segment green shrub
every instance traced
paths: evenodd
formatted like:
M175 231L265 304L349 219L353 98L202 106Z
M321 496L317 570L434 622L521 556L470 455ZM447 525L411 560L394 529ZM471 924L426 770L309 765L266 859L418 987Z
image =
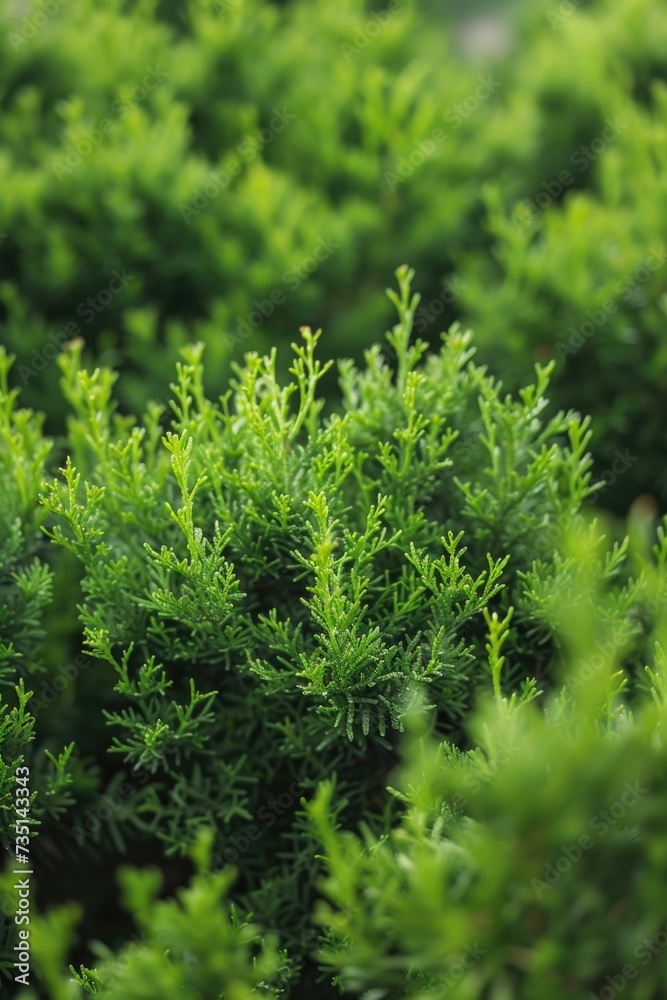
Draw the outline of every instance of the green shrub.
M661 998L667 983L667 927L659 887L665 875L665 810L664 749L651 742L659 714L649 710L610 739L591 726L548 722L537 713L521 726L487 721L487 737L496 750L509 747L498 765L492 752L459 759L447 746L412 751L410 766L402 772L399 789L408 801L405 817L387 836L333 833L326 788L310 807L323 837L329 875L322 888L329 904L319 906L319 920L331 933L320 959L339 976L347 994L388 998L475 998L483 996L609 998L630 983L632 997ZM658 720L664 728L664 707Z
M96 949L99 962L95 969L80 968L78 973L70 966L71 976L66 974L65 958L72 930L79 916L75 906L66 907L36 921L32 936L41 974L49 995L60 1000L72 1000L90 995L119 1000L147 1000L158 995L164 1000L198 1000L224 998L228 1000L245 1000L250 997L278 998L290 972L284 953L277 952L274 939L262 940L255 927L241 920L225 900L233 874L231 869L211 876L208 871L211 862L210 839L203 831L193 852L200 870L188 887L180 891L177 899L158 900L163 878L157 869L136 870L127 868L119 873L124 906L131 912L138 932L124 948L115 954L99 942Z
M660 660L653 693L632 715L616 702L618 655L606 653L601 666L577 685L573 698L566 689L538 711L532 705L512 706L500 696L477 715L471 727L472 747L467 753L413 731L393 794L405 804L401 822L379 834L368 826L361 834L336 831L332 820L331 787L324 785L307 809L323 841L327 873L316 918L329 935L319 959L336 975L346 994L382 998L451 998L466 1000L482 997L611 998L629 985L628 995L645 1000L659 1000L667 985L667 929L661 885L666 873L665 802L665 574L654 597L661 607ZM569 682L579 677L578 666L598 647L583 615L571 637ZM667 554L664 535L658 550L662 565Z
M120 390L123 403L139 409L164 390L182 344L198 339L207 343L207 383L218 392L226 385L228 355L261 350L305 323L326 328L334 354L347 353L375 340L389 318L383 293L387 275L405 258L422 268L423 278L435 291L443 269L439 247L447 234L461 229L479 193L468 176L474 157L471 122L460 123L461 149L451 167L430 135L437 128L450 133L460 124L444 120L454 104L479 87L479 72L449 59L410 4L377 13L367 1L290 3L283 8L260 0L222 6L206 0L189 3L166 20L155 17L156 2L86 1L66 5L29 39L31 19L4 9L0 16L0 92L2 96L0 179L5 192L0 217L4 336L18 356L16 375L30 402L58 415L57 370L51 360L61 345L81 335L91 358L125 368ZM430 141L417 185L404 183L397 173L401 160Z
M119 692L134 706L109 717L120 733L113 744L131 765L159 769L170 742L177 761L201 750L224 725L212 699L228 700L237 721L257 718L252 697L272 695L261 711L266 731L299 760L321 745L357 752L373 741L390 748L392 730L400 729L401 697L412 681L424 681L453 731L473 695L482 610L492 602L504 611L516 604L515 643L520 654L522 630L535 627L540 611L522 604L527 581L551 567L550 546L590 492L586 428L572 412L541 422L548 372L538 369L536 382L514 402L471 360L470 335L452 331L439 354L423 359L425 344L408 342L417 298L410 299L409 272L401 270L398 324L387 339L398 360L395 377L377 347L368 352L365 371L341 364L342 411L323 418L316 387L328 368L315 359L316 336L305 328L287 386L276 381L276 356L250 355L219 407L204 398L198 347L179 368L168 419L163 408L151 407L142 423L112 416L110 372L80 372L75 349L64 363L66 390L76 412L69 429L73 458L48 493L47 508L58 518L50 534L82 562L84 602L82 616L88 648L117 671ZM229 774L219 806L222 817L246 800L248 778ZM517 658L517 683L533 672L548 674L550 648ZM189 839L177 817L163 834L174 849ZM239 705L239 681L247 685ZM419 605L420 628L412 621Z
M45 510L47 534L81 566L81 617L87 654L96 661L39 720L40 743L66 725L72 745L45 767L24 746L33 725L15 710L1 743L6 788L21 754L35 771L33 815L43 826L31 845L40 909L72 898L71 865L81 874L77 913L84 918L72 958L86 966L71 982L63 971L76 913L66 908L36 922L32 942L41 981L56 1000L98 991L111 997L184 990L187 995L242 997L254 990L328 996L317 970L317 934L311 921L318 842L303 803L321 786L309 810L329 845L334 825L364 822L379 844L402 821L400 802L385 791L397 759L398 738L421 697L431 712L449 764L489 769L478 752L466 755L469 712L485 690L512 711L561 686L563 665L573 657L578 666L560 697L564 712L582 711L593 688L607 730L618 716L614 704L624 690L627 704L646 701L645 663L661 698L662 647L651 647L665 601L645 554L644 527L634 526L634 576L626 543L611 545L584 525L583 501L592 493L587 424L570 412L545 419L547 368L515 400L471 360L470 335L453 328L436 355L410 337L419 299L410 292L411 272L402 267L394 300L399 321L386 337L395 372L377 345L368 351L364 368L340 362L341 405L326 410L317 388L329 368L316 359L317 336L304 327L287 385L276 378L276 356L247 355L228 392L215 404L204 393L200 345L186 349L168 405L151 404L141 421L114 412L112 372L82 370L80 344L61 357L64 393L72 407L63 473L44 488L42 514L35 505L48 451L38 419L4 391L2 411L10 548L5 619L16 646L8 679L33 684L36 666L17 659L38 654L51 593L44 567L39 600L22 619L19 597ZM324 955L347 985L384 989L417 967L409 953L386 975L381 947L369 951L350 981L346 943ZM140 866L157 857L164 876L125 875L125 897L144 937L138 940L114 904L113 872L121 859ZM576 750L561 753L560 730L542 741L564 769L575 770ZM54 562L64 608L77 600L68 565ZM204 870L174 903L155 901L189 880L192 849ZM366 930L384 940L388 916ZM230 864L238 871L228 909L220 901L231 889ZM12 848L12 815L5 804L5 834ZM562 547L574 529L584 532L575 548ZM12 891L5 887L2 910L11 917ZM530 800L537 810L549 799L545 789ZM421 971L436 980L445 970L437 964ZM256 919L266 941L243 924Z
M425 691L442 733L455 743L464 738L462 725L479 691L501 685L498 658L490 671L484 649L488 639L509 658L501 688L524 700L552 685L560 655L553 633L558 621L554 595L575 586L576 561L556 553L562 532L582 517L581 504L592 491L586 447L590 432L574 413L544 418L547 371L537 367L536 382L513 400L471 358L470 335L453 328L436 355L409 338L419 298L410 294L411 272L399 269L398 322L386 339L397 365L393 372L378 345L367 352L365 368L340 362L341 404L325 413L317 388L327 369L314 356L318 337L305 328L286 386L276 379L276 356L248 355L229 392L214 404L204 395L200 346L189 348L178 370L169 407L152 404L141 421L114 413L114 378L108 370L84 371L76 344L62 358L64 392L71 404L67 464L45 492L48 534L81 565L82 618L87 654L99 662L73 684L76 711L64 713L79 752L75 800L59 823L58 850L66 871L42 877L45 900L68 899L67 862L77 859L86 932L113 944L127 933L126 923L110 909L114 884L99 873L102 857L110 874L122 856L139 865L149 856L164 856L172 887L188 879L187 854L203 827L214 830L213 868L237 864L234 904L281 938L302 988L315 989L310 913L315 839L298 807L321 780L337 774L337 814L350 824L388 805L384 789L415 688ZM643 654L651 619L640 607L637 585L623 580L623 546L597 558L596 570L614 597L599 632L614 631L628 671Z
M390 779L389 798L369 804L361 836L339 832L340 790L328 779L304 807L324 851L325 876L313 920L326 934L318 955L324 987L296 980L294 963L223 903L233 873L211 873L213 831L200 832L191 851L200 871L176 900L156 901L162 879L156 871L122 872L123 899L142 935L115 952L98 944L96 969L64 974L65 954L76 914L72 907L37 921L33 931L34 956L49 997L58 1000L81 1000L89 994L112 998L184 995L194 998L329 995L331 974L345 996L428 999L448 995L466 1000L482 996L609 998L631 981L634 997L658 1000L667 980L665 916L661 889L665 863L664 745L667 635L665 628L667 535L660 533L653 566L636 544L644 603L658 618L656 663L648 673L653 698L639 700L632 715L620 700L622 645L607 645L599 661L599 625L614 618L615 599L601 583L596 548L603 539L580 531L569 535L565 550L578 558L573 581L582 600L574 608L566 591L558 599L569 618L562 637L566 655L559 678L566 683L539 706L529 688L522 697L504 695L506 630L495 615L485 615L489 636L486 664L493 690L469 723L470 748L464 752L435 732L426 734L426 716L417 698L407 714L407 762ZM598 617L591 616L586 600L594 601Z
M8 376L11 359L0 350L0 572L0 767L0 843L5 853L18 844L27 859L30 853L30 836L37 830L51 832L72 801L71 788L73 777L68 766L72 744L60 752L44 731L35 732L35 719L31 711L29 688L45 670L42 643L46 635L46 614L52 599L53 576L45 555L45 540L40 530L44 512L37 503L50 446L41 433L42 420L33 413L16 407L16 392L8 389ZM0 913L0 973L9 963L12 923L4 906Z
M538 170L517 171L520 189L501 178L489 185L484 196L491 251L453 254L462 283L460 303L476 334L482 357L502 370L510 387L520 384L533 360L557 359L552 392L559 405L583 407L594 419L596 473L607 485L602 503L624 512L639 493L653 494L664 509L667 487L663 458L665 444L661 403L667 383L666 322L667 258L664 181L667 145L664 121L667 104L667 12L653 3L624 0L574 7L549 30L540 10L534 29L524 38L528 59L517 61L510 87L499 90L498 124L515 135L525 129Z

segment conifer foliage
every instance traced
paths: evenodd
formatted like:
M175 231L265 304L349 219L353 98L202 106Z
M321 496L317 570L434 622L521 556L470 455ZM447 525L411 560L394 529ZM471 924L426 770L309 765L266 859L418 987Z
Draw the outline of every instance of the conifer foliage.
M95 900L81 888L79 905L51 910L34 922L33 943L43 982L54 999L171 997L330 996L332 974L346 990L372 997L441 996L446 969L435 953L413 954L391 895L403 882L401 832L431 795L414 860L415 879L441 879L429 904L448 928L449 893L470 883L469 849L449 828L468 813L468 802L448 806L440 778L388 794L407 722L431 716L444 780L468 764L488 774L495 757L468 721L476 703L486 692L509 718L533 711L530 703L560 689L578 625L591 637L582 657L611 635L614 666L592 718L611 732L619 695L663 697L661 646L649 653L660 608L647 559L631 579L626 544L611 546L583 525L582 503L594 490L589 471L589 424L574 413L545 414L549 368L536 368L535 382L513 398L474 360L470 334L454 326L435 355L410 335L419 297L411 294L412 271L398 269L398 291L388 292L399 316L384 345L368 350L363 368L341 361L339 403L325 408L320 388L332 365L319 360L319 334L303 328L286 385L277 376L277 357L247 354L227 393L215 402L204 394L202 348L188 348L166 401L151 403L141 419L114 410L114 375L107 369L85 371L76 343L61 358L64 393L72 409L63 468L45 480L48 452L37 416L21 410L5 387L2 397L2 469L8 501L3 547L2 606L3 677L16 691L2 718L3 796L16 764L26 759L35 770L33 817L38 824L57 819L58 850L66 865L95 865L96 896L115 894L113 869L122 856L121 899L133 921L105 927ZM80 590L63 574L60 602L77 606L99 711L85 704L73 722L72 743L58 756L35 735L29 693L50 601L53 554L79 565ZM573 717L585 700L576 677L561 693L557 715ZM315 909L317 873L330 868L324 892L344 913ZM13 817L3 798L3 837L13 842ZM366 847L335 831L363 825ZM430 848L448 857L446 874L428 861ZM66 972L72 946L84 963ZM74 700L91 692L76 679ZM105 945L88 941L91 922ZM556 748L566 770L574 759ZM580 547L566 546L574 531Z
M486 679L476 656L484 648L484 610L520 604L527 570L546 554L537 526L557 529L570 520L588 491L586 428L574 413L541 420L548 372L538 369L536 384L513 401L471 359L470 335L453 329L438 355L423 359L425 344L409 342L414 308L408 270L399 271L398 322L387 339L395 371L379 347L369 350L363 371L346 362L341 369L343 406L325 416L317 387L328 368L316 358L318 335L304 328L287 386L276 381L276 358L249 354L230 391L217 404L204 398L199 348L180 366L169 406L152 406L141 423L112 416L110 373L79 371L75 349L64 364L66 390L75 411L70 430L74 453L44 499L54 519L49 535L79 558L83 569L81 614L88 649L115 669L118 707L107 713L109 749L131 768L145 768L154 776L134 825L180 853L206 821L222 832L231 822L254 814L260 798L298 767L307 767L312 782L337 765L372 753L379 762L391 755L413 685L424 685L445 729L454 734L479 682ZM515 684L548 672L550 649L523 655L528 616L518 610L509 637Z

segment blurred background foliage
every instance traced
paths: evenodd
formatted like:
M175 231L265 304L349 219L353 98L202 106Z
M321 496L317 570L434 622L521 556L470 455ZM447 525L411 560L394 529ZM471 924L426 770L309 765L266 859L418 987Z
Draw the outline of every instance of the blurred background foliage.
M356 357L380 337L391 317L383 290L402 261L415 267L422 300L416 331L437 348L440 333L456 319L473 328L480 360L491 362L509 390L528 382L535 362L556 357L555 402L594 415L596 468L609 484L602 503L622 514L640 493L665 501L663 398L667 383L665 220L667 216L666 130L667 8L644 0L498 4L300 0L76 0L9 0L0 14L0 336L17 357L14 376L24 402L47 412L47 431L60 432L65 417L53 355L66 341L82 336L89 361L122 369L121 406L136 410L163 394L181 345L194 340L205 341L207 390L223 391L234 358L293 340L302 324L323 328L327 354ZM627 462L619 475L618 450Z

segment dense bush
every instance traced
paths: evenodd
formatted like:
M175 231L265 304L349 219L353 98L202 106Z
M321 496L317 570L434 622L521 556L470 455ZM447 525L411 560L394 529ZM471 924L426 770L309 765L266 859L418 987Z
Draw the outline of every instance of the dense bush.
M530 141L537 172L520 173L521 193L501 179L485 189L486 223L492 243L490 251L454 254L462 280L461 305L476 333L482 356L500 368L511 386L521 380L532 358L558 360L552 391L561 406L579 406L591 415L598 430L595 453L598 474L609 486L603 502L625 512L633 499L643 491L658 497L664 510L667 490L663 457L667 443L661 405L667 385L667 245L664 240L667 199L665 186L667 81L667 10L644 0L625 0L578 6L553 4L549 31L541 9L525 38L527 58L516 60L511 87L499 90L502 125L522 142Z
M0 347L0 835L8 859L0 878L0 974L15 987L17 951L30 948L32 1000L329 997L337 991L363 1000L600 997L663 998L666 982L664 758L667 540L654 515L667 498L661 401L667 384L665 198L667 12L645 0L514 4L502 20L488 0L459 4L307 0L82 0L29 7L18 1L0 11L0 329L15 358ZM412 271L398 267L397 322L382 344L373 344L390 311L382 290L387 273L406 257L419 266L422 297L412 293ZM590 502L630 512L628 533L590 520ZM271 347L302 324L299 343Z
M531 675L548 676L551 657L547 609L523 597L532 580L558 571L551 554L554 541L590 491L585 429L572 413L541 423L546 372L515 403L470 361L469 336L453 331L439 355L421 359L426 345L408 343L416 301L410 299L408 272L401 271L400 322L387 339L398 366L394 377L378 346L369 352L365 369L341 365L342 410L324 418L316 386L326 371L314 357L316 338L306 329L287 387L276 382L275 359L251 355L219 407L204 398L198 349L180 369L169 418L154 406L140 425L112 415L110 373L79 371L76 347L65 358L65 388L76 411L69 430L73 461L48 493L47 507L57 518L51 534L82 562L83 619L88 650L113 668L99 677L108 687L109 748L130 770L129 786L107 763L108 785L79 803L70 818L70 838L107 848L158 837L169 854L182 854L202 825L214 825L219 863L243 856L241 890L260 921L298 938L307 914L305 876L313 848L278 806L291 813L301 794L336 768L352 814L361 812L381 789L412 682L426 684L445 731L455 734L485 674L477 659L486 635L480 612L491 604L504 614L515 605L513 686L520 689ZM266 824L257 843L249 838L254 816ZM112 815L100 823L96 811L113 802Z
M0 217L4 334L18 358L16 373L29 401L43 406L46 385L51 409L57 407L57 368L48 361L64 343L80 335L98 359L126 366L120 394L137 409L164 390L181 344L195 339L207 342L207 382L219 391L226 383L229 352L264 348L306 324L325 327L337 354L371 345L388 319L383 291L387 275L405 258L422 268L423 279L435 292L447 258L447 234L463 230L479 192L469 175L476 155L471 122L457 117L452 106L480 87L479 71L460 67L443 32L429 33L410 4L396 3L378 13L364 0L276 5L257 0L223 4L199 0L170 13L153 3L85 1L63 6L40 30L8 7L0 13L1 182L5 192ZM405 184L396 170L425 140L428 151L417 184ZM455 161L448 167L442 144L428 139L435 129L461 136ZM494 81L479 94L493 100Z
M49 740L45 728L35 733L35 719L30 706L31 690L46 668L49 657L43 647L47 632L47 614L52 598L53 575L45 557L46 541L40 531L44 513L38 502L50 446L41 433L41 417L16 407L16 392L8 389L9 358L0 350L0 572L0 766L0 844L5 854L17 844L29 854L31 836L38 830L48 837L73 801L71 790L73 777L68 766L73 747ZM0 906L0 973L6 968L13 927L8 910ZM30 768L31 775L28 798L17 794L17 768ZM55 632L50 639L57 645Z
M331 789L324 786L308 807L323 840L328 874L321 887L327 901L318 906L318 921L330 932L320 960L337 975L346 994L366 997L474 1000L481 997L611 999L628 986L629 997L658 1000L667 988L667 924L660 886L666 874L665 704L645 705L634 719L614 713L608 726L599 726L590 713L591 699L583 699L569 712L556 702L549 716L528 707L510 713L504 705L477 720L477 748L464 755L445 744L414 742L394 793L407 804L401 822L384 836L367 829L360 835L335 833L331 819Z
M483 997L612 998L630 984L629 996L658 1000L667 985L667 925L659 886L665 874L665 654L667 635L665 624L667 536L660 531L652 565L641 555L642 541L633 555L642 562L643 601L657 617L655 669L647 670L651 697L639 699L631 713L618 695L627 679L618 669L621 649L615 641L600 642L597 629L610 610L589 541L577 533L567 541L570 552L577 555L577 603L564 591L555 597L566 620L563 687L538 703L514 705L497 689L492 702L487 699L470 724L471 749L464 752L425 733L422 719L413 724L404 764L389 789L405 807L400 822L380 835L368 826L359 833L336 831L330 810L332 788L324 784L307 808L323 842L328 876L319 885L325 900L317 906L317 921L329 935L320 957L349 994L390 998ZM586 597L595 604L595 616L586 608ZM491 665L499 650L489 643Z
M625 545L605 551L592 539L586 544L607 597L604 611L577 581L582 558L559 552L560 537L581 520L582 503L592 491L586 445L590 434L575 413L543 418L548 371L537 368L536 383L513 400L471 359L470 336L454 328L436 355L409 338L419 298L410 296L410 272L399 270L398 323L386 338L395 373L377 346L368 351L364 368L341 362L341 405L325 413L317 388L328 367L315 359L316 336L305 328L286 386L276 379L276 356L248 355L229 392L215 405L203 392L200 347L191 347L179 368L169 407L152 405L141 420L113 414L113 376L108 370L84 371L76 344L61 358L65 394L74 409L68 432L69 460L44 493L48 535L80 563L86 671L73 671L63 697L49 709L75 740L72 780L59 771L34 798L37 807L67 782L70 794L55 837L36 837L40 901L71 898L68 866L75 864L83 879L77 897L84 908L82 960L91 960L84 941L93 936L114 944L129 934L126 921L110 902L116 893L110 874L122 856L138 864L160 857L167 892L189 879L188 856L204 828L213 831L211 868L235 864L239 872L231 894L241 921L253 918L288 950L281 959L267 942L267 966L296 989L314 989L312 887L316 841L298 802L335 773L338 791L332 818L353 825L365 817L379 830L396 812L383 790L396 761L397 739L418 689L424 692L440 733L454 745L466 743L464 721L479 692L489 688L523 702L556 684L569 619L558 603L573 593L597 641L612 641L634 692L641 663L654 662L649 640L656 609L647 607L644 575L632 581L624 567ZM13 441L14 470L35 453L46 458L35 417L5 406L9 424L34 429L26 441ZM34 497L43 473L36 465L25 501L37 527ZM181 910L158 910L154 919L177 928ZM58 566L68 602L73 603L70 568ZM156 959L150 936L137 966ZM180 964L169 982L191 982ZM230 887L216 880L213 897Z
M97 950L100 961L95 969L70 967L71 976L66 974L64 961L72 931L79 915L75 906L68 906L35 923L32 936L40 961L41 977L49 996L65 1000L101 995L111 1000L145 1000L157 996L164 1000L199 1000L223 997L227 1000L244 1000L252 996L276 998L283 994L282 986L290 976L285 954L278 951L274 939L262 939L255 927L239 919L235 910L224 902L232 872L210 874L211 855L205 830L203 834L193 852L201 871L180 894L177 900L157 900L161 885L160 871L123 869L120 877L124 903L133 916L139 932L119 953L114 953L98 943Z

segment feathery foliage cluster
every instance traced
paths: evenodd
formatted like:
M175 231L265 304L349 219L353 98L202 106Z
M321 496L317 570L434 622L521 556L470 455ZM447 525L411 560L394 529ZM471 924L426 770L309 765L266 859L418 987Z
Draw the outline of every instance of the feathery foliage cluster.
M0 10L1 182L6 194L0 209L1 312L4 336L17 357L16 377L30 403L43 407L47 387L50 416L61 416L54 354L67 342L81 335L94 362L124 367L120 401L136 410L165 390L181 346L196 339L207 343L207 385L219 393L227 382L229 356L270 347L269 335L286 339L303 323L326 328L331 356L345 355L378 338L390 317L383 292L389 272L409 258L435 292L442 270L439 248L444 234L463 227L478 193L467 174L474 159L472 123L454 118L453 105L479 86L479 71L466 68L443 33L439 42L411 4L394 2L380 14L368 0L290 2L194 0L187 3L83 0L65 5L39 31L10 6ZM463 150L454 172L465 188L454 186L443 155L431 156L422 168L429 186L387 183L402 159L435 129L460 132Z
M578 613L563 594L564 609L575 618L567 636L568 656L564 687L540 706L515 704L498 693L475 714L469 728L472 748L465 753L425 732L423 717L413 722L404 763L389 791L404 805L400 821L381 835L367 826L358 833L336 831L331 808L332 786L324 784L307 807L324 845L327 872L315 920L328 932L320 958L348 995L429 1000L444 996L465 1000L483 996L612 998L629 984L632 997L659 998L667 986L667 928L660 885L665 876L665 767L665 613L667 536L661 532L652 564L644 562L642 580L645 598L660 614L656 632L657 668L647 670L651 691L631 712L619 697L619 647L609 643L602 651L587 611ZM591 562L586 565L587 540L579 535L571 549L584 557L578 583L602 612L608 601Z
M73 802L70 790L72 779L68 765L73 746L69 745L55 754L50 750L41 733L36 735L39 752L35 751L35 720L30 708L31 688L44 669L42 647L47 634L46 617L52 598L52 572L45 558L46 541L40 531L44 513L38 502L50 446L41 433L42 419L30 411L16 407L17 392L8 388L8 375L12 359L0 351L0 554L0 844L6 853L18 843L26 844L37 829L52 827ZM20 841L16 841L16 776L18 768L28 766L32 772L29 821L21 824ZM15 928L5 907L0 907L0 972L5 970Z
M204 391L201 345L186 348L168 399L135 419L115 410L113 372L82 368L81 346L73 343L60 359L64 395L71 406L66 453L57 477L46 475L49 448L36 417L4 385L1 402L4 489L8 498L2 610L5 683L16 699L2 717L3 836L13 848L12 781L16 766L30 766L34 825L30 846L39 885L30 941L43 992L52 999L174 997L331 996L331 976L348 992L387 997L440 996L451 981L449 959L473 927L493 960L478 967L459 989L526 989L544 967L549 990L561 981L562 954L532 958L525 936L544 925L547 901L554 907L552 941L566 946L573 890L559 890L534 907L522 891L512 904L523 929L514 940L504 917L483 918L522 871L530 881L566 829L578 838L590 789L601 802L618 780L658 780L660 752L647 736L663 698L664 539L650 558L640 524L631 541L609 543L585 517L585 501L596 492L590 472L588 421L571 412L546 415L547 366L514 398L473 361L470 334L454 326L436 354L411 336L420 298L411 292L412 271L402 266L391 298L399 316L384 345L368 349L363 367L341 361L339 404L327 406L318 389L330 366L317 359L319 334L304 327L286 383L278 375L276 355L247 354L228 391L215 402ZM78 607L87 670L74 669L56 703L40 714L37 741L29 706L50 659L43 643L55 573L60 609ZM429 716L439 747L391 792L404 729ZM519 744L500 780L497 752L510 743L492 723L469 724L477 700L491 697ZM646 838L632 856L638 872L660 848L658 784L653 785ZM612 947L578 958L572 981L590 983L610 967ZM546 791L546 773L564 789L577 774L582 788L552 829L555 798ZM6 932L12 928L13 882L8 872L1 894ZM330 909L316 907L316 872L325 865ZM503 829L512 834L500 868L490 866ZM121 900L133 923L117 908L114 872L121 861ZM450 801L457 781L480 793ZM70 740L57 757L55 740L66 723ZM577 771L584 744L591 752L590 771ZM645 903L638 889L627 912L633 917ZM363 825L364 841L335 833ZM3 961L10 970L12 941L6 934ZM73 869L83 880L71 905ZM603 904L596 895L588 909L598 915Z
M535 10L532 28L527 25L521 43L527 58L517 60L510 90L500 89L498 99L509 98L501 121L537 166L535 173L517 168L521 190L506 183L504 176L491 180L484 193L486 227L491 243L484 252L454 254L458 272L464 282L459 305L475 333L483 357L502 371L510 388L521 382L531 358L557 360L552 395L562 407L584 407L597 429L594 452L598 477L606 483L603 505L624 512L635 497L646 492L659 498L662 510L667 496L664 461L665 433L661 413L667 377L667 245L664 238L667 203L665 191L667 81L667 9L648 0L583 4L551 4Z
M413 745L396 793L406 804L400 823L380 836L367 828L360 834L336 832L331 819L330 789L324 786L308 807L324 844L328 874L320 889L327 900L318 906L316 919L329 933L319 959L337 978L346 995L428 999L445 996L463 1000L495 995L521 998L610 997L629 984L629 995L658 999L667 986L667 926L659 885L665 876L664 706L644 704L636 719L615 718L611 733L595 725L579 707L570 714L553 705L553 718L536 711L484 715L478 722L478 745L465 756L436 741Z

